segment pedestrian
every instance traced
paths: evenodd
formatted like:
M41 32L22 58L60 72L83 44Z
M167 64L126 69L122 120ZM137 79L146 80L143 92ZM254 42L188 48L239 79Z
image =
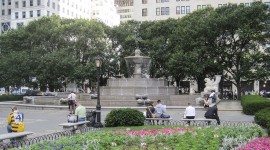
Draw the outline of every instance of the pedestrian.
M15 132L24 132L25 128L23 120L24 120L24 116L23 113L19 112L19 111L16 106L12 106L14 107L11 107L12 111L13 112L9 114L7 123L8 123L7 127L7 131L8 133Z
M195 106L194 108L190 103L188 103L188 107L186 107L184 114L184 118L187 119L194 119L196 114L195 110ZM187 121L187 124L190 125L190 121Z
M75 116L76 114L78 118L78 122L81 122L86 121L86 108L79 103L79 101L76 102Z
M211 95L210 93L209 98L212 98L212 103L216 103L216 95L214 90L212 90Z
M207 109L209 108L209 102L208 95L204 95L204 108Z
M151 100L148 104L147 108L146 109L146 118L156 118L155 109L153 104L155 103L152 101ZM151 120L150 123L154 125L155 124L153 119L151 123Z
M68 103L70 114L74 114L75 107L76 97L77 97L75 93L72 91L68 96Z
M215 106L209 107L204 116L205 118L210 119L216 119L218 125L220 125L220 120L218 114L218 110L217 105L213 105Z

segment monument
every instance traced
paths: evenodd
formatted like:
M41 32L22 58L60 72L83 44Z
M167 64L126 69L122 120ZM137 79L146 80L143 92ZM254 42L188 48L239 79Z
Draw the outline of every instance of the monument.
M125 60L130 69L132 73L129 78L111 78L107 80L107 86L100 87L100 92L101 100L106 100L110 101L110 103L122 102L123 105L130 106L134 105L134 101L136 104L136 97L145 96L149 99L153 100L162 99L169 99L169 95L177 95L177 87L167 87L167 79L155 78L149 78L148 72L151 60L150 57L141 55L141 51L137 48L134 56L129 56L125 57Z
M216 91L215 92L218 100L219 98L218 99L219 91L219 84L221 80L221 75L215 75L215 79L206 78L203 80L207 83L205 83L205 87L203 92L201 92L201 97L196 98L196 103L198 104L202 103L203 99L204 99L204 95L208 94L209 95L212 91Z

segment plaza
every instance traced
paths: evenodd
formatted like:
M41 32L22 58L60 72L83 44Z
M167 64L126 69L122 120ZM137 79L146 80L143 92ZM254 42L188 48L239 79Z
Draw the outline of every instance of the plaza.
M62 127L58 126L59 124L67 122L67 116L69 112L66 106L62 106L62 109L57 108L53 109L46 109L42 110L37 108L38 109L32 109L26 108L22 105L23 106L18 106L20 111L25 114L25 121L26 131L31 131L35 133L28 137L35 137L44 135L57 132L59 131L63 131ZM220 118L221 122L226 121L231 121L254 122L254 115L246 115L242 113L242 108L239 101L230 100L228 101L222 101L218 103L219 113ZM0 108L0 134L7 133L6 129L6 125L7 117L11 111L10 107L14 104L1 103ZM186 106L171 106L167 108L167 113L171 115L174 120L179 120L183 118L184 110ZM104 123L105 116L114 108L106 108L102 107L101 112L101 122ZM205 109L201 107L196 107L196 118L204 118ZM143 112L145 109L145 107L138 107L137 109ZM96 108L87 106L87 110L92 110Z

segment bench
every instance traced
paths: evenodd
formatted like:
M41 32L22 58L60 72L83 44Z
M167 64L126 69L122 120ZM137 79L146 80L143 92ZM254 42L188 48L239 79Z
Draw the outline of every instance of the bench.
M186 121L186 122L190 121L190 124L205 125L211 125L211 124L215 119L200 118L189 119L183 118L185 119L181 119L181 121Z
M90 122L91 121L81 121L83 122L71 123L63 123L58 125L61 126L62 126L64 130L67 130L72 129L73 133L75 133L77 129L81 128L86 125L86 124Z
M161 123L162 125L163 123L163 122L167 124L168 126L169 122L173 119L171 118L145 118L146 122L147 120L146 124L148 124L155 125L155 121L157 126L158 125Z
M24 132L15 132L3 134L0 134L0 143L4 143L2 142L6 139L9 139L13 141L11 142L15 142L22 141L20 140L26 139L27 135L33 134L33 132L26 131Z

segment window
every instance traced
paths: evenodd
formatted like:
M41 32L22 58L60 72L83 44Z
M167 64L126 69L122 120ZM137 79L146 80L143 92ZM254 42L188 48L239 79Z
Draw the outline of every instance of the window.
M160 3L160 0L156 0L156 3Z
M169 7L166 7L165 10L165 14L168 15L170 14L170 10Z
M23 1L22 3L23 7L26 7L26 1Z
M203 7L201 5L197 5L197 9L201 9Z
M30 0L30 6L33 6L33 0Z
M29 13L31 18L32 16L33 18L33 11L31 11Z
M181 6L181 14L185 14L185 6Z
M55 9L55 3L53 2L52 4L52 8Z
M142 0L142 4L147 4L147 0Z
M8 0L8 5L11 5L11 0Z
M176 6L176 14L180 14L180 6Z
M156 8L156 16L160 16L160 8L158 8L160 7Z
M19 2L17 0L15 3L15 8L19 8Z
M41 16L41 11L39 10L37 10L37 15L38 17Z
M222 7L222 4L218 4L218 7Z
M245 6L249 6L250 4L249 3L245 3Z
M47 11L47 16L50 16L50 11Z
M2 4L4 7L5 3L5 0L2 0Z
M5 22L1 24L1 30L3 34L4 32L9 30L10 28L10 22Z
M186 6L186 14L189 14L190 12L190 6Z
M165 15L165 7L161 7L161 15Z
M26 18L26 12L22 12L22 18Z
M37 0L37 6L40 6L41 4L41 0Z
M5 9L2 9L2 16L6 15L5 14Z
M50 7L50 0L47 1L47 6Z
M19 13L17 12L15 12L15 19L18 19L19 17Z
M206 5L202 5L203 10L205 7L206 9Z
M11 9L8 9L8 15L11 15Z
M21 23L17 23L17 28L22 28L24 24L22 23L24 22L19 22Z
M147 16L147 8L143 8L145 9L142 9L142 16Z

